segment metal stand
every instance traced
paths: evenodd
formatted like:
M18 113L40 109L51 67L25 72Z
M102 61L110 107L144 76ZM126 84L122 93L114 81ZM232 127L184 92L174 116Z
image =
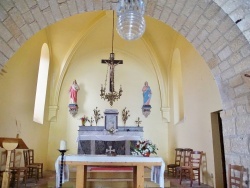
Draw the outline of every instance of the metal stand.
M63 167L64 153L68 150L59 150L61 149L57 150L61 153L61 160L60 173L60 183L59 188L63 187L62 186L63 171Z

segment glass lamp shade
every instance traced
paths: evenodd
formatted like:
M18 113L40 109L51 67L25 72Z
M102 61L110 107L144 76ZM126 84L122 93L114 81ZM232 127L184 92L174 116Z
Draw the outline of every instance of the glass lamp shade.
M146 24L143 16L145 11L143 0L120 0L118 4L117 13L118 18L117 21L117 31L118 33L123 39L128 40L135 40L141 37L145 31Z

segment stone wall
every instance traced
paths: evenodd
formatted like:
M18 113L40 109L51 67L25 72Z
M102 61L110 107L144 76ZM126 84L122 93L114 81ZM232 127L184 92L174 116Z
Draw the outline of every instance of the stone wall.
M219 88L223 105L223 110L221 116L223 123L224 144L226 157L226 163L234 163L241 164L249 169L250 165L249 143L250 131L250 107L249 103L250 97L250 88L249 79L243 75L250 72L250 47L249 43L250 39L250 5L249 1L243 0L185 0L146 0L146 15L150 16L167 24L183 35L197 50L207 63ZM110 10L115 8L116 4L111 3L107 0L1 0L0 5L0 73L4 75L4 65L20 47L25 42L37 32L45 27L58 21L76 14L98 10Z

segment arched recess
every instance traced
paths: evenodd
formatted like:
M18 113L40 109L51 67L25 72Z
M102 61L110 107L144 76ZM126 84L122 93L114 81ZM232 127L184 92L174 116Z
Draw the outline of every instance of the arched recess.
M142 37L142 39L144 43L148 50L148 52L151 58L151 62L153 63L154 71L155 71L159 86L161 101L161 109L162 117L166 122L170 122L170 110L168 102L167 98L170 97L165 94L168 93L167 89L166 89L164 81L161 70L159 66L159 59L157 59L157 57L156 53L152 44L147 38L148 37Z
M56 121L56 117L58 106L57 104L59 99L61 87L62 87L63 80L68 69L72 58L79 47L84 41L88 35L89 35L102 20L106 14L104 10L100 15L93 20L92 24L87 31L81 32L80 31L81 34L76 38L75 42L69 49L67 53L64 58L61 69L59 78L56 87L55 94L53 98L53 103L50 105L49 118L50 121ZM161 109L163 119L167 122L171 121L170 120L169 110L167 97L165 93L166 93L166 89L164 81L161 70L158 64L159 64L156 53L150 41L147 37L145 37L145 36L141 38L147 50L148 54L150 58L150 62L153 64L154 70L156 76L158 81L161 100ZM115 49L118 50L120 49ZM127 52L122 52L125 53Z
M79 33L82 33L77 37L76 37L75 41L71 46L68 51L63 60L60 73L59 78L57 82L55 91L52 103L49 107L49 118L48 116L49 121L56 121L56 117L58 108L58 102L60 94L60 92L63 81L64 78L68 68L70 65L71 60L74 55L76 51L86 38L91 31L94 30L95 26L100 22L105 15L105 13L104 11L91 21L92 24L87 31L83 31Z
M176 48L173 53L172 63L171 64L171 68L172 92L173 111L174 112L173 117L173 123L176 124L181 121L183 120L184 116L183 96L182 74L180 52L178 48Z

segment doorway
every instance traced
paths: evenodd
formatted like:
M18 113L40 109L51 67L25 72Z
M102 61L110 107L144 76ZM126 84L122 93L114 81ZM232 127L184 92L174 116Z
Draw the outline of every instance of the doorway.
M214 160L215 170L214 174L215 182L215 187L222 187L226 188L227 187L226 174L226 169L225 158L224 147L223 136L222 125L222 121L220 115L220 111L216 111L216 112L211 113L212 134L213 140Z

